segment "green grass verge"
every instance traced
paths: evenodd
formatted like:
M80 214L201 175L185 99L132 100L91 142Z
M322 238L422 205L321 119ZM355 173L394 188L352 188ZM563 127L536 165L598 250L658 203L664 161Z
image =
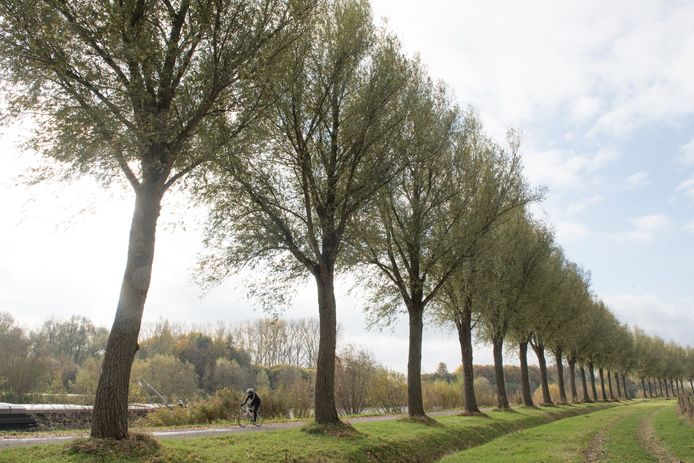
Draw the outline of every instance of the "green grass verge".
M615 405L607 404L588 404L537 409L519 409L509 412L490 412L487 417L440 416L435 418L437 426L401 421L378 421L353 424L354 431L334 434L318 433L300 429L287 429L261 432L241 433L202 438L162 439L160 449L154 454L138 457L104 453L87 455L71 453L68 445L58 444L8 449L0 452L0 462L80 462L94 462L107 463L140 461L150 463L199 462L350 462L356 463L387 462L411 462L434 461L444 455L481 444L499 436L571 416L594 412Z
M686 461L694 462L694 425L690 424L676 412L676 406L672 404L656 414L653 422L656 434L658 438L667 449L680 459Z
M635 409L641 405L628 405L621 404L607 410L599 411L586 415L567 418L563 420L513 433L478 447L451 455L440 461L444 463L481 462L520 463L531 462L579 462L584 461L584 451L590 444L595 434L634 414Z

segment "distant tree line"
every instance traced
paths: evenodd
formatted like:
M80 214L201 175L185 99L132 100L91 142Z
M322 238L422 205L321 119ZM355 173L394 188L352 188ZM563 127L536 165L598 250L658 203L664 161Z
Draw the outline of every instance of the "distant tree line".
M541 199L544 191L531 188L523 174L519 133L511 129L502 142L487 135L475 111L458 106L445 83L433 81L420 61L406 56L394 34L374 24L369 0L191 0L152 2L133 0L114 2L0 0L0 65L3 76L3 111L7 116L40 115L27 145L50 157L37 179L51 178L57 165L63 178L85 173L130 186L135 199L125 268L114 319L103 354L92 366L97 373L91 437L123 439L128 436L127 407L133 374L178 369L196 380L189 385L204 391L241 376L252 360L276 367L284 362L315 366L314 413L318 424L338 424L338 374L366 375L337 354L337 309L335 277L356 271L374 323L387 323L404 311L409 325L407 408L412 417L426 417L421 368L423 328L430 319L455 328L460 343L465 411L478 414L473 362L473 334L493 345L497 406L509 407L503 358L508 349L518 350L523 403L533 404L527 361L528 345L538 357L542 403L552 403L546 355L555 357L559 401L578 400L577 371L583 400L597 400L596 368L604 399L624 395L628 376L637 377L653 394L683 393L684 379L692 377L691 351L624 327L590 289L587 272L567 259L547 226L531 216L526 206ZM205 240L210 253L202 259L198 274L203 284L218 284L241 269L254 270L249 292L269 307L286 300L296 282L312 278L316 284L318 322L313 327L269 322L238 329L242 347L228 345L226 335L154 333L163 345L138 343L152 269L157 224L166 192L183 187L195 202L210 208ZM6 365L21 365L26 374L4 380L16 391L28 391L29 371L41 371L44 347L75 366L90 361L89 344L65 345L61 326L45 326L46 341L22 338L10 322L2 332L25 343L7 347ZM340 408L357 410L364 394L354 393ZM70 336L98 338L98 333L82 333L80 320ZM302 335L302 329L318 330L317 344ZM290 332L295 334L287 345L275 341Z

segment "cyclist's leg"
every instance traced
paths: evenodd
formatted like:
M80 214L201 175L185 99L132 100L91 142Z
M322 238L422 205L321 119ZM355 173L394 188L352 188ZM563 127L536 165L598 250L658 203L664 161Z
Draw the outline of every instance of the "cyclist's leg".
M255 424L257 420L257 417L259 406L255 406L254 408L253 406L253 423Z

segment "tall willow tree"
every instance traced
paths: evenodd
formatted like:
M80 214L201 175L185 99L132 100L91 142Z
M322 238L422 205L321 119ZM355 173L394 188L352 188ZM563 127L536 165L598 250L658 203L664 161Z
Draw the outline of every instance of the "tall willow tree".
M408 411L411 416L424 416L421 382L421 356L424 310L447 277L433 278L433 270L451 252L457 253L458 242L447 235L454 223L461 218L461 214L450 214L452 203L460 192L456 187L452 166L456 163L455 133L458 129L458 109L451 103L444 87L432 83L422 68L418 67L407 88L407 110L405 122L393 147L394 153L405 163L404 168L393 180L389 186L380 192L370 214L361 223L361 260L370 265L375 272L370 283L375 290L373 299L375 316L389 318L404 304L409 316L408 393Z
M463 368L465 414L479 413L474 392L472 332L481 311L480 289L478 274L490 241L484 238L497 227L510 218L512 212L541 197L541 192L530 190L523 176L519 152L519 139L514 132L509 132L508 149L491 140L482 133L479 121L474 118L467 118L458 147L462 155L455 165L457 172L454 183L460 191L452 202L451 217L456 217L448 232L448 239L456 241L456 247L442 257L440 263L434 268L433 275L441 280L441 290L433 302L435 307L434 316L438 323L455 325L460 343Z
M320 424L339 423L334 396L336 325L335 275L343 266L343 250L354 242L354 223L378 190L388 182L403 164L392 154L391 144L401 128L404 112L402 95L409 71L409 65L392 38L375 30L367 0L336 0L320 5L304 37L294 43L271 79L273 103L252 132L252 141L238 157L235 145L229 146L229 156L221 156L200 193L212 206L208 230L210 256L202 262L201 270L212 282L221 279L245 265L262 265L268 277L258 290L271 299L285 296L287 288L298 278L313 277L317 285L320 332L315 391L315 419Z
M476 273L478 280L476 286L478 290L480 321L478 327L482 337L492 343L497 393L497 408L506 409L510 408L506 392L503 365L504 342L512 327L518 323L528 305L534 303L532 287L534 282L543 275L541 269L544 261L551 254L553 237L550 230L542 223L531 218L524 209L513 212L513 216L495 231L490 238L490 243L479 262Z
M4 0L0 2L0 58L10 114L37 113L33 146L64 165L69 174L91 173L107 181L119 177L131 185L135 198L126 265L115 317L109 338L96 395L91 436L121 439L127 436L127 407L128 383L152 272L156 226L164 194L180 179L211 158L220 142L234 137L252 120L262 99L259 86L243 84L244 79L259 80L276 53L291 39L289 27L306 11L300 3L275 0L164 0L160 1Z

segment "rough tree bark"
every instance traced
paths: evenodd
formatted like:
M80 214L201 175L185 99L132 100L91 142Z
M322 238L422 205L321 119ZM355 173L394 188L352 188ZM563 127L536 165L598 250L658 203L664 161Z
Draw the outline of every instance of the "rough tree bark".
M563 369L562 350L558 349L554 352L556 361L558 386L560 395L560 403L564 404L568 403L565 387Z
M91 431L91 436L97 438L125 439L128 435L128 415L127 411L130 373L135 354L139 348L137 341L139 335L143 310L151 279L157 221L161 210L161 201L164 190L160 182L143 182L136 191L136 200L130 231L126 265L115 317L109 336L96 392Z
M603 367L599 367L599 374L601 386L602 398L603 401L607 401L607 395L605 385L604 375L604 371Z
M663 387L662 380L659 376L657 379L657 388L659 391L659 396L662 397L666 397L665 393L663 391Z
M528 366L527 359L527 354L528 340L519 342L519 354L521 374L521 383L523 403L525 406L534 407L534 405L531 392L530 393L529 376Z
M609 399L610 401L614 401L616 400L614 395L612 381L612 372L609 370L607 370L608 387L609 393Z
M575 358L568 358L568 362L570 374L570 389L572 400L574 403L578 402L578 396L576 387L575 370L576 361Z
M627 386L627 382L625 373L621 373L623 390L624 390L624 396L625 400L631 400L631 399L628 392Z
M591 385L592 397L593 401L599 401L596 386L594 367L592 362L588 362L588 369L590 377Z
M460 343L463 367L464 397L464 414L477 414L481 413L477 405L474 388L473 350L472 347L472 324L471 301L466 301L462 314L456 320L456 326Z
M318 424L335 424L340 422L333 395L335 378L336 328L336 305L334 287L334 266L330 263L321 263L320 267L314 274L317 285L319 312L319 328L320 334L316 370L315 392L314 397L315 419Z
M588 394L588 391L585 370L584 365L580 365L579 369L580 369L581 378L582 384L582 401L585 402L592 402Z
M550 395L547 377L546 361L544 353L544 345L540 344L535 344L531 342L531 346L536 354L538 360L540 371L541 381L541 385L543 397L543 405L552 405L553 403Z
M423 403L421 381L421 361L422 345L423 323L423 313L424 309L423 304L421 302L414 302L408 307L409 319L409 342L408 365L408 414L412 417L425 417Z
M493 352L495 373L497 393L497 407L500 409L506 409L510 408L506 392L503 365L503 338L495 338L493 341Z

